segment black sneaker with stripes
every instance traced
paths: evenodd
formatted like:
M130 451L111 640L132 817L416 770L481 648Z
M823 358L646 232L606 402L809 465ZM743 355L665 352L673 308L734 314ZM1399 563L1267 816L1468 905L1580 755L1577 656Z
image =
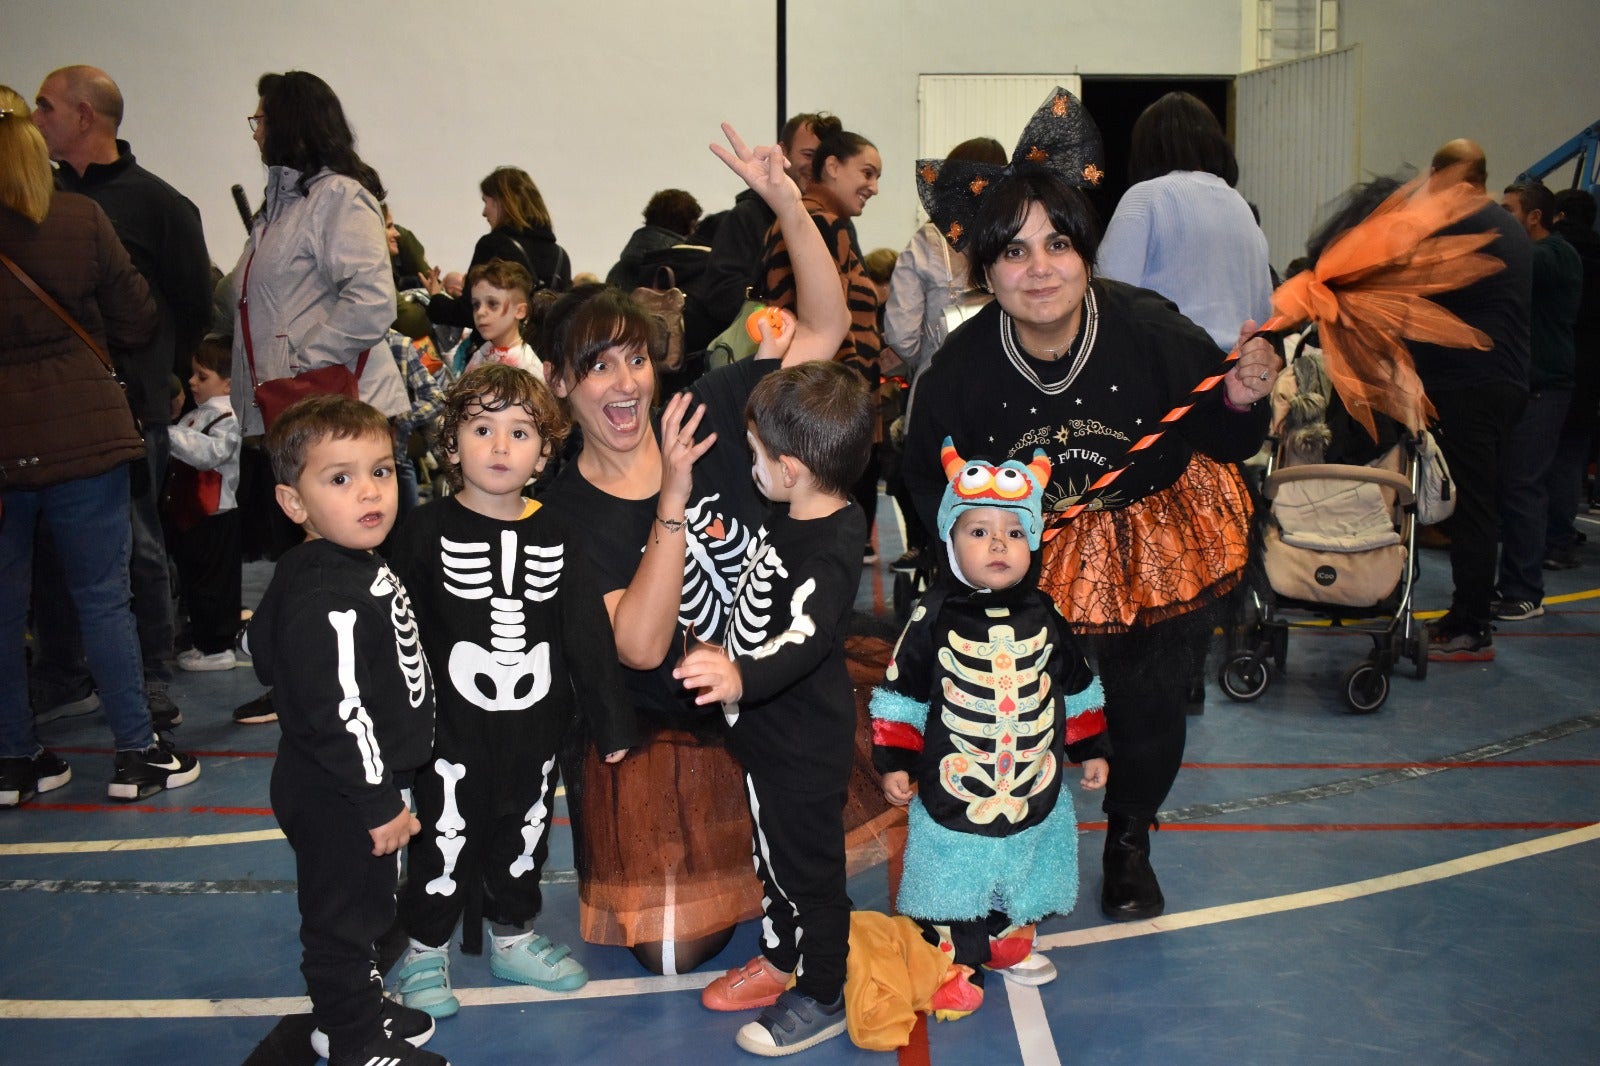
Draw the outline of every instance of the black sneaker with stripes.
M353 1054L339 1053L329 1058L329 1066L449 1066L448 1060L437 1054L420 1048L416 1048L400 1037L385 1035L371 1041L359 1051Z

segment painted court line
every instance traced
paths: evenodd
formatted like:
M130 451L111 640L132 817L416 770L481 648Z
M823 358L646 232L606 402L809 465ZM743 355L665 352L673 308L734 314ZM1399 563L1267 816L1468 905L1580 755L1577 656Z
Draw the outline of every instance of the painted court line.
M1024 1066L1061 1066L1061 1061L1038 988L1006 982L1005 988Z
M1600 822L1579 829L1389 875L1331 887L1171 915L1140 922L1067 931L1041 937L1035 944L1039 950L1074 947L1185 929L1345 901L1454 877L1600 839ZM275 1017L308 1011L310 1002L304 997L213 999L0 1000L0 1018L37 1019ZM697 990L710 979L707 973L593 981L574 993L552 993L522 985L455 989L463 1005L480 1006L593 999ZM1019 988L1008 985L1008 999L1015 999Z
M1040 950L1082 946L1147 935L1176 931L1341 902L1415 886L1462 875L1600 839L1600 822L1581 828L1401 872L1325 888L1163 916L1145 921L1058 932L1039 938L1035 947Z

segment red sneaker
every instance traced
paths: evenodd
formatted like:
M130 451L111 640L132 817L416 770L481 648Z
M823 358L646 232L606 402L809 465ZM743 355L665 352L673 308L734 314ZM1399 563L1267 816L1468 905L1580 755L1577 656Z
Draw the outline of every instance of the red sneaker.
M703 988L701 996L702 1005L711 1010L730 1012L764 1008L773 1005L791 982L792 975L776 969L764 956L759 955L741 967L729 970Z

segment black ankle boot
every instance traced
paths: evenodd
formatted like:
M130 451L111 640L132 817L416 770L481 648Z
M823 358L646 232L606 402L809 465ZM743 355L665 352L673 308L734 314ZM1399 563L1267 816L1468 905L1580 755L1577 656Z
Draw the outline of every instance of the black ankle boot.
M1164 898L1149 859L1150 845L1149 830L1153 822L1110 813L1103 857L1103 886L1101 896L1101 909L1105 917L1113 921L1132 921L1156 917L1164 912Z

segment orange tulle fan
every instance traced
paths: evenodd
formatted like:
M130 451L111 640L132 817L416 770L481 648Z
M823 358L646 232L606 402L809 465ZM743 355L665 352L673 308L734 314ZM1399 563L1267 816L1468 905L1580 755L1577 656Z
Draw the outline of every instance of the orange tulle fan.
M1376 437L1373 411L1387 414L1416 433L1434 413L1414 368L1406 341L1430 342L1449 347L1488 350L1490 339L1426 297L1466 286L1502 269L1501 261L1479 251L1494 239L1494 232L1440 237L1431 235L1467 217L1487 203L1480 190L1460 182L1448 184L1448 172L1431 182L1421 176L1395 192L1372 215L1330 243L1314 267L1279 286L1272 298L1277 315L1295 322L1315 321L1329 376L1351 415Z

